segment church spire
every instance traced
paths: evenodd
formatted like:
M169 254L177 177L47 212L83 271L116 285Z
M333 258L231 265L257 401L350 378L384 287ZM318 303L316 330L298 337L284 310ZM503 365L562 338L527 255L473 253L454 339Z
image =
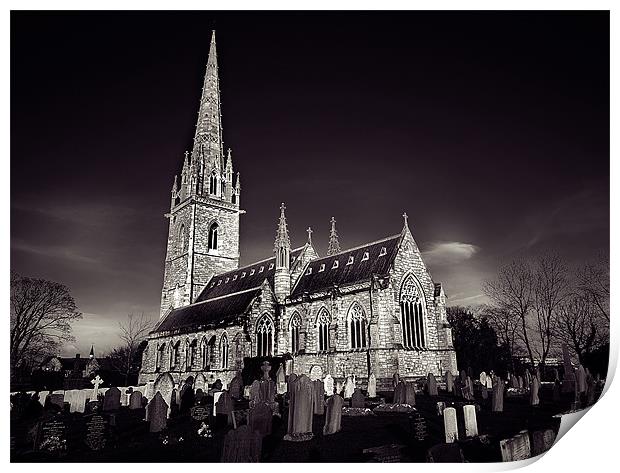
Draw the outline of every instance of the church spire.
M94 345L91 345L91 349L90 351L89 358L92 359L94 358Z
M329 256L340 252L341 251L335 224L337 223L334 217L332 217L331 222L331 227L328 247L327 254Z
M275 252L280 248L288 248L290 251L290 238L289 238L287 225L285 213L286 208L284 203L282 203L280 209L281 210L279 220L275 243Z
M274 288L275 295L279 302L283 302L284 298L290 294L291 285L290 268L290 240L287 227L285 212L285 205L282 203L275 243L274 247L276 266L275 265Z
M223 159L223 148L220 94L215 36L215 32L213 30L200 104L192 154L192 162L203 161L206 168L221 170ZM195 167L200 170L200 165Z

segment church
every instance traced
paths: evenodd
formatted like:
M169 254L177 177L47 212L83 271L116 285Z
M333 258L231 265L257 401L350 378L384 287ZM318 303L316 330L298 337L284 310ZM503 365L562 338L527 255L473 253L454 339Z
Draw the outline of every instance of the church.
M446 298L441 284L433 281L409 228L406 213L401 232L354 248L341 250L333 217L327 255L321 257L313 247L310 228L307 241L294 249L289 237L284 203L280 208L272 256L239 268L240 250L239 246L241 190L239 173L234 172L231 150L224 150L216 43L212 34L192 152L186 152L180 177L175 176L171 196L168 236L159 321L148 337L139 382L147 383L168 372L176 383L201 373L210 384L219 378L225 385L242 369L245 357L287 357L287 371L341 379L353 374L362 386L373 372L379 386L391 386L394 373L406 379L457 372L456 357L446 316Z

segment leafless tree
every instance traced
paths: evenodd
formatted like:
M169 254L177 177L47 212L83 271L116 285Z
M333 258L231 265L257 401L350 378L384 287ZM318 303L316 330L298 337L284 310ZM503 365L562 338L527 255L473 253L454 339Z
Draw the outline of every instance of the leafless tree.
M502 310L511 318L518 322L518 337L526 350L532 364L534 364L534 353L529 334L529 316L534 307L535 300L534 287L534 275L528 262L523 259L516 259L510 263L500 267L496 279L483 283L483 292L495 303L496 307Z
M135 373L140 361L136 359L139 349L139 345L147 336L153 326L153 321L143 313L139 315L129 314L125 322L119 322L119 337L122 341L121 345L113 349L109 355L115 368L125 375L126 383L131 373Z
M519 319L511 312L503 308L485 304L478 307L479 314L487 319L491 327L495 330L499 343L508 347L511 358L513 372L514 370L514 363L513 358L517 353L519 348L517 344L518 338L518 333L520 326Z
M16 368L23 366L31 366L35 363L40 361L43 356L51 354L64 342L72 340L71 331L71 324L82 317L68 288L61 284L47 280L24 277L12 272L10 290L10 360L11 376L15 376Z
M570 289L567 266L557 254L546 254L537 258L534 269L534 298L532 324L540 363L544 365L557 330L557 321L560 306L569 295Z
M590 300L594 303L600 314L604 318L609 322L610 318L609 304L610 292L609 259L601 254L595 261L587 263L581 269L578 275L579 289L589 296Z
M595 345L600 332L597 321L596 313L597 309L594 302L590 299L589 295L573 294L559 306L558 329L558 337L574 351L578 358L580 363L584 363L584 355L590 352Z

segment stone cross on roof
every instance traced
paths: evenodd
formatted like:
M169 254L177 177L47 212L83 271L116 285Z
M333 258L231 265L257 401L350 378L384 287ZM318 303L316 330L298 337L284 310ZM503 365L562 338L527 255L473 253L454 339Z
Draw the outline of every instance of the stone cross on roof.
M308 243L311 244L312 242L311 237L312 232L313 234L313 229L312 231L311 227L308 227L306 231L308 234Z
M408 224L408 216L406 212L404 214L403 212L404 223L406 227Z

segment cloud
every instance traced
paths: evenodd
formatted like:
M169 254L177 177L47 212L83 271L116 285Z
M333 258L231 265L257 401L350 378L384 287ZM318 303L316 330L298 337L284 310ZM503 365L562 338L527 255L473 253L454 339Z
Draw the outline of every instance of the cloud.
M43 246L30 244L20 240L11 242L11 247L12 249L47 257L64 259L82 264L97 264L98 260L89 256L80 254L78 253L72 248L60 246Z
M480 248L472 244L455 241L450 242L434 242L430 244L430 248L422 252L425 261L431 265L439 265L456 264L469 259L480 250Z

